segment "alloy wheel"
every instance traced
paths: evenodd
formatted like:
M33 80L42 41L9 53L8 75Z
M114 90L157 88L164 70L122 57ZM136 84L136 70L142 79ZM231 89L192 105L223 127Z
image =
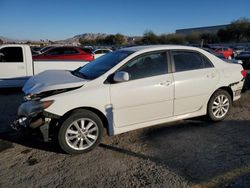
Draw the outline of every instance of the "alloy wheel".
M98 127L96 123L93 120L85 118L81 118L81 119L76 120L70 124L71 125L67 128L65 136L66 142L68 145L70 147L75 150L84 150L90 148L96 141L98 137L99 133Z

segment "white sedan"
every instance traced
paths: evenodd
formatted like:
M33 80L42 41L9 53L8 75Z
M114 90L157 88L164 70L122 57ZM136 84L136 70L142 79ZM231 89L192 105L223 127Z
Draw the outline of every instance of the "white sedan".
M48 134L52 130L57 130L59 144L64 151L71 154L76 154L89 151L100 143L105 128L110 136L141 128L199 116L206 115L212 120L219 121L224 119L232 106L232 102L240 98L244 80L246 76L246 72L241 65L226 62L199 48L181 46L163 45L161 46L141 46L121 49L110 53L74 71L46 71L35 76L28 81L23 89L26 101L19 108L18 113L19 117L12 126L16 129L23 127L40 128L45 140L49 140Z
M94 55L95 60L96 59L108 53L112 52L112 50L108 49L97 49L93 51Z

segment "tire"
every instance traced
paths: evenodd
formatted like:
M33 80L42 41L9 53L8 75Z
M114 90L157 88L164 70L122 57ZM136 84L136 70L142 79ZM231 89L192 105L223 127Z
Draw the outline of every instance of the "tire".
M219 89L221 90L217 90L212 96L209 101L207 109L207 116L208 116L210 120L215 121L220 121L224 119L226 117L230 110L232 105L232 100L230 95L227 91L223 90Z
M103 133L103 124L100 118L94 113L90 111L86 110L78 110L74 112L62 123L62 124L59 130L58 136L58 140L59 144L63 151L64 151L69 154L79 154L88 152L95 148L100 143Z

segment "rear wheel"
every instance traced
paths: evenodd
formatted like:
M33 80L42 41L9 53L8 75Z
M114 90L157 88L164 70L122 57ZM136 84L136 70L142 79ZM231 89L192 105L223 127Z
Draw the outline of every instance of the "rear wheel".
M213 121L219 121L224 119L228 113L230 109L232 104L232 100L231 97L227 91L223 90L219 90L215 92L210 99L210 100L208 104L207 114L209 118Z
M60 128L58 136L59 144L64 151L70 154L78 154L87 152L93 149L100 143L103 132L103 125L101 119L94 113L90 111L86 110L78 110L75 112L69 117L65 120Z

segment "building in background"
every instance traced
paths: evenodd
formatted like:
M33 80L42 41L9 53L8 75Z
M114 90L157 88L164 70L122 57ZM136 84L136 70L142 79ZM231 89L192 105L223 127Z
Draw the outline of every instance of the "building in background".
M219 31L218 30L227 28L230 24L226 24L228 25L220 25L214 26L200 27L194 28L180 29L176 30L176 34L180 34L187 35L194 33L211 33L215 34Z

